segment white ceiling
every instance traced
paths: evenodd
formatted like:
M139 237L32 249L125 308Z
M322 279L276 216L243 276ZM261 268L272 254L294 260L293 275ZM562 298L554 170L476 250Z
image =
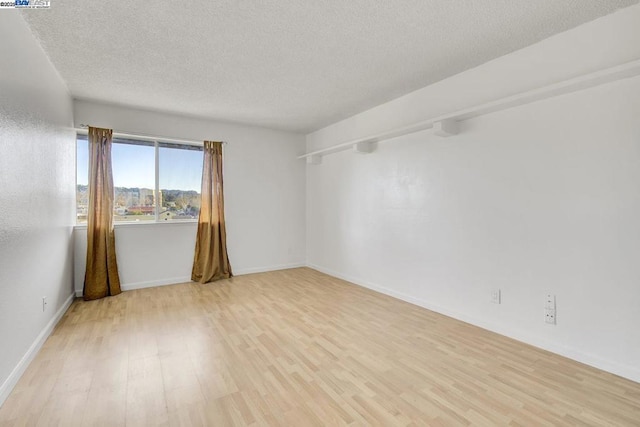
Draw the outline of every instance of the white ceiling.
M309 132L538 41L629 5L636 4L638 0L286 0L260 2L243 0L126 1L53 0L49 10L23 10L23 16L76 98L301 132Z

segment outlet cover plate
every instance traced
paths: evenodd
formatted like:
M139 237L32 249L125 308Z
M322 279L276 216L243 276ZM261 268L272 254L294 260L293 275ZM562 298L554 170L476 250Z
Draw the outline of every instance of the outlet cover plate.
M491 292L491 302L497 304L501 304L501 293L500 289L493 289Z

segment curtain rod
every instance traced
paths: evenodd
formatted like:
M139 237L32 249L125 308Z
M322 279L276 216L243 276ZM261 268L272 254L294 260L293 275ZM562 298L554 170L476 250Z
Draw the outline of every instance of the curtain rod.
M135 133L125 132L113 130L113 135L124 138L135 138L154 141L171 142L175 142L192 145L196 145L203 146L204 141L174 138L172 137L165 137ZM89 125L81 124L74 129L83 133L88 133L88 129ZM223 144L229 144L225 141L222 141Z

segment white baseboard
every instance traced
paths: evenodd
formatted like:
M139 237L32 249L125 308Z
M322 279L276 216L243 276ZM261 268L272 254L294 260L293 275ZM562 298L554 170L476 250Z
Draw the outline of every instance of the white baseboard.
M75 295L71 294L43 329L3 384L0 387L0 407L2 405L41 348L59 321L73 302Z
M285 264L278 265L265 267L249 268L237 270L234 270L233 272L235 276L250 274L266 272L273 271L288 269L304 267L308 265L302 261L301 263L297 263Z
M482 328L516 340L551 352L636 382L640 383L640 368L622 364L603 359L597 356L580 351L570 347L546 340L516 328L475 318L448 308L433 304L428 301L405 294L353 276L343 274L325 267L308 263L308 267L326 274L398 299Z
M125 283L121 284L121 290L125 291L176 284L188 282L191 282L191 276L183 276L181 277L176 277L167 279L129 283ZM265 267L249 268L237 270L234 270L234 276L274 271L294 268L305 267L307 263L301 262L303 263L295 263L278 265ZM83 291L75 289L75 296L79 297L83 297Z
M165 279L149 281L138 282L130 283L125 283L121 284L121 291L127 291L146 288L170 285L188 282L192 281L190 276L183 276L181 277L176 277Z
M190 276L186 276L182 277L176 277L168 279L156 280L152 281L148 281L129 283L121 283L121 290L124 291L154 287L177 284L179 283L190 282L191 280ZM75 293L76 297L83 297L83 290L78 290L76 289Z
M183 277L174 277L170 279L154 280L150 280L146 282L122 283L120 285L120 289L124 291L132 291L136 289L153 288L157 286L175 285L177 283L191 282L191 276L185 276ZM83 298L82 289L76 289L76 296L79 298Z

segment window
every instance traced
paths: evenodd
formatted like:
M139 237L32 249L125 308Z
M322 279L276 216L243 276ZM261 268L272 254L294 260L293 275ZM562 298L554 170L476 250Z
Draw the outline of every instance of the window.
M202 169L202 147L176 143L118 138L114 136L112 147L112 165L115 194L113 215L115 222L170 221L192 220L197 219L200 207L200 192ZM86 135L77 135L77 223L86 223L88 200L88 140Z

